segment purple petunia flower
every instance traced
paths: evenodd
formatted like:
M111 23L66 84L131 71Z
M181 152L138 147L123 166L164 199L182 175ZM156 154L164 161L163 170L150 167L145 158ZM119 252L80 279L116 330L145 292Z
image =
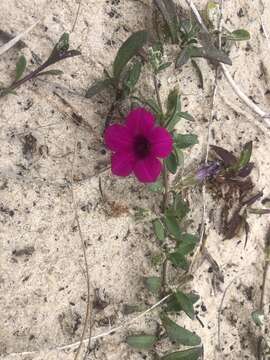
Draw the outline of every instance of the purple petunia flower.
M138 108L129 112L124 125L115 124L109 127L105 132L105 142L108 148L113 151L112 158L112 173L119 176L128 176L133 172L139 181L145 183L155 182L159 176L162 170L162 164L158 158L165 158L169 156L173 148L173 139L169 132L164 128L155 126L155 119L154 115L143 108Z

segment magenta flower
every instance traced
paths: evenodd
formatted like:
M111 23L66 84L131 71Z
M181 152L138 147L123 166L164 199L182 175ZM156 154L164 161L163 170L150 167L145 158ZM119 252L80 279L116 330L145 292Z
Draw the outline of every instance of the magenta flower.
M169 132L164 128L155 126L155 120L154 115L143 108L138 108L129 112L124 125L115 124L109 127L105 132L105 142L108 148L113 151L112 158L112 173L119 176L128 176L133 172L139 181L145 183L155 182L159 176L162 170L162 164L158 158L166 158L172 152L173 144L173 139Z

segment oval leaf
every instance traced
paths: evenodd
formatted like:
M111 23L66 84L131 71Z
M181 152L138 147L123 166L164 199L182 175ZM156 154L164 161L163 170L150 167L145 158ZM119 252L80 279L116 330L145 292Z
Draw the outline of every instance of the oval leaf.
M179 134L175 136L174 141L176 147L180 149L184 149L192 146L196 144L198 144L198 139L197 135L191 134ZM183 114L182 112L181 114Z
M238 41L245 41L250 40L250 33L246 30L242 29L238 29L227 35L225 35L225 37L227 40Z
M178 159L174 152L172 152L169 157L165 160L165 163L166 167L170 173L175 174L176 174L177 170L178 163Z
M182 292L178 290L178 291L175 292L175 295L176 299L183 310L187 315L189 317L193 320L195 316L194 308L193 307L193 303L191 299L186 295Z
M172 263L173 265L182 269L186 271L188 270L189 266L187 261L184 255L177 251L172 253L171 252L168 256L168 258Z
M168 232L176 238L179 238L181 235L181 230L178 224L177 218L169 213L169 214L166 215L164 219L165 224L168 231Z
M162 322L164 327L165 327L167 334L171 342L174 342L181 345L190 346L196 346L200 344L201 340L199 336L180 326L170 319L166 314L162 314L161 317Z
M138 350L149 350L153 347L157 340L156 336L152 335L148 335L142 334L140 335L138 335L128 336L126 339L127 344L132 347Z
M252 145L253 147L252 140L244 145L244 148L242 152L241 153L238 165L239 170L240 169L244 167L249 163L252 153Z
M148 37L148 33L145 31L139 31L134 33L122 44L116 56L113 66L113 70L114 78L118 80L122 72L126 65L132 57L136 55L141 48L146 44Z
M157 294L158 294L161 287L161 279L158 277L147 277L149 278L145 278L144 281L145 285L150 292L156 295Z
M92 85L90 86L86 92L85 97L87 98L91 98L97 94L108 88L108 87L112 85L112 81L109 79L104 79L106 80L101 80L96 82Z
M201 347L197 347L195 348L194 348L182 351L176 352L166 355L161 358L161 360L198 360L202 354L202 349Z
M165 240L165 231L164 227L162 223L162 222L158 219L153 222L153 226L154 232L158 240L162 242Z
M26 59L24 55L21 55L16 65L16 72L15 81L18 81L20 79L24 72L26 67Z

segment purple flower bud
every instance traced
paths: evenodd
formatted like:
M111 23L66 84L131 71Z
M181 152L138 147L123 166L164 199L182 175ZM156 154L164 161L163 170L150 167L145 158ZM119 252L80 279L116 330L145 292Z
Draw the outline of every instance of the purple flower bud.
M195 177L199 182L203 182L206 179L214 176L220 171L221 167L220 163L216 161L214 161L200 167L196 173Z

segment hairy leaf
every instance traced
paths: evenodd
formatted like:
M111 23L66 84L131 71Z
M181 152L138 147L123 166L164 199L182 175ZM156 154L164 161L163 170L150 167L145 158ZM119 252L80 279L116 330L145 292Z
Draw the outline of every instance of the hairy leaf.
M125 84L128 88L130 92L133 90L137 83L140 77L141 73L142 66L141 62L137 61L139 62L135 62L128 74L128 76L125 82Z
M214 47L215 46L207 47L198 47L192 46L191 48L190 46L188 51L191 58L197 58L197 57L201 58L205 58L209 60L216 61L229 65L232 65L232 62L225 52Z
M191 63L195 70L199 80L199 88L204 89L204 82L202 73L200 68L196 61L192 59L191 62Z
M198 244L198 238L195 236L191 234L182 234L181 236L181 240L178 241L177 250L179 252L184 255L190 254Z
M50 75L55 76L62 75L63 73L63 71L61 70L56 69L52 69L50 70L44 71L38 74L38 76Z
M138 52L146 43L148 39L148 33L145 31L140 31L133 33L122 45L119 50L114 61L113 68L114 79L119 80L121 74L123 70L132 57L134 57Z

